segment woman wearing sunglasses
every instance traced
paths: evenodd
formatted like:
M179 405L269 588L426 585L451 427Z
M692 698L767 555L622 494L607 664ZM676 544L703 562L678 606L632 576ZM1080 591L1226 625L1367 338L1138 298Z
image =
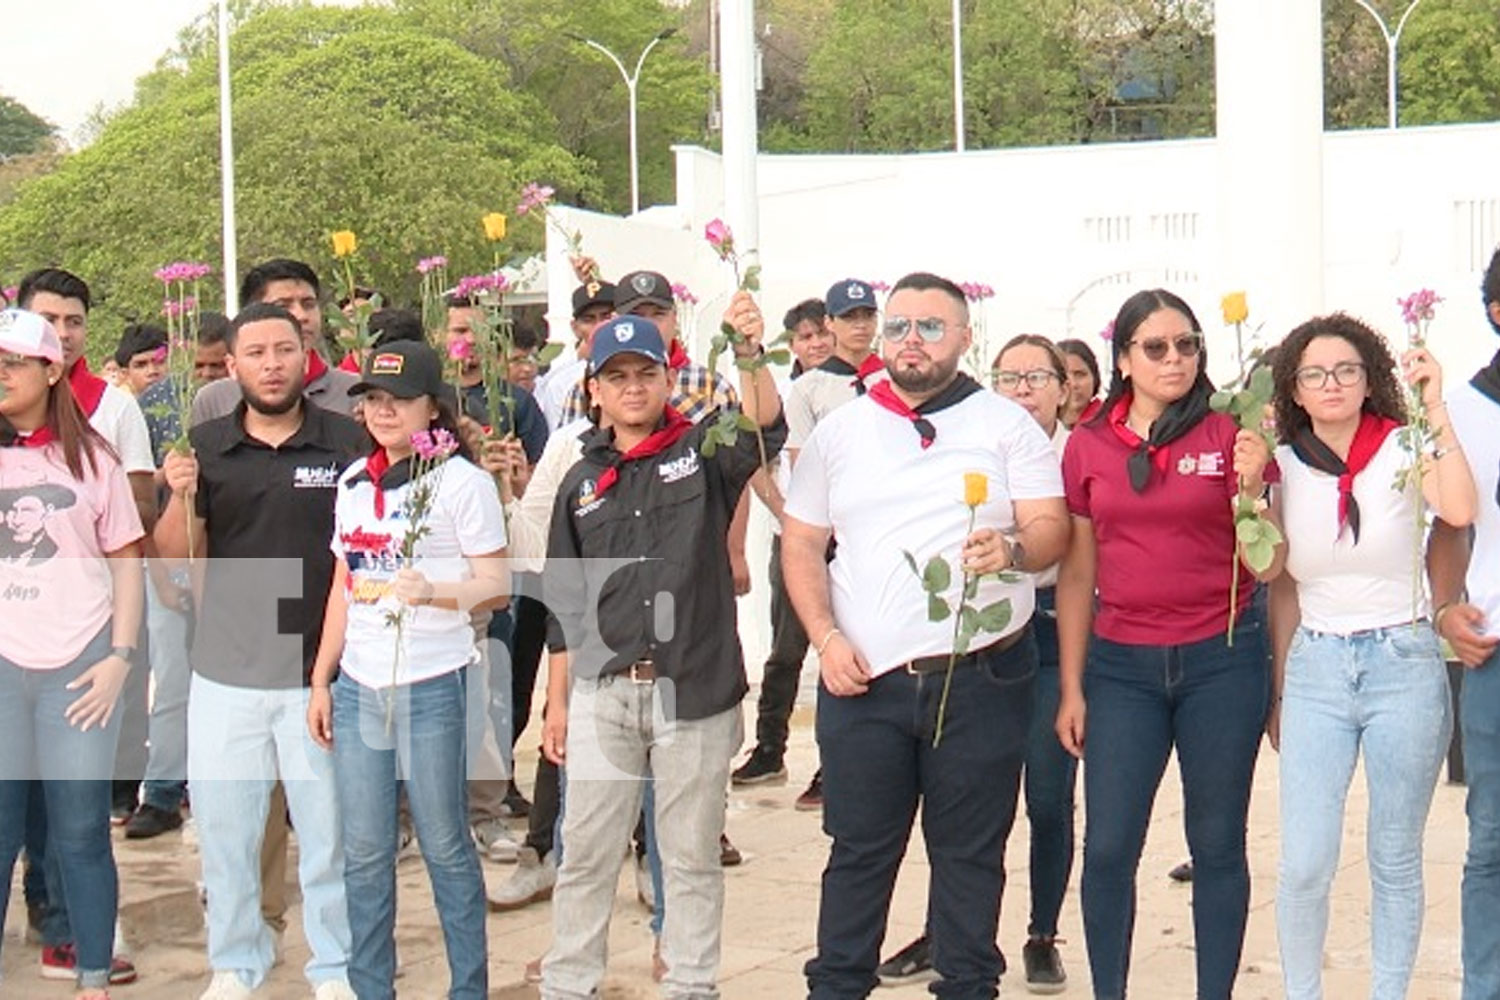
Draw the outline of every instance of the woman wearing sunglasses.
M1422 851L1424 827L1452 726L1448 678L1419 579L1427 510L1456 528L1468 525L1476 515L1478 493L1444 410L1440 367L1425 349L1410 350L1401 360L1406 383L1421 385L1422 404L1438 437L1422 460L1421 486L1391 487L1411 458L1402 447L1400 429L1409 419L1392 357L1380 335L1359 320L1338 314L1309 320L1287 336L1274 369L1278 464L1285 478L1273 497L1287 536L1286 572L1271 584L1275 690L1269 732L1281 752L1281 824L1283 828L1276 921L1288 1000L1322 998L1322 957L1328 922L1330 888L1339 859L1345 797L1362 749L1369 792L1372 998L1391 1000L1406 997L1421 931L1424 904Z
M1254 581L1235 539L1231 502L1240 485L1261 492L1269 456L1264 440L1212 411L1201 327L1189 306L1175 294L1160 289L1136 293L1122 305L1114 324L1112 384L1097 413L1074 428L1062 464L1074 531L1057 583L1061 695L1055 729L1065 748L1085 760L1086 822L1081 900L1095 997L1125 996L1135 909L1136 874L1156 792L1171 752L1177 752L1183 789L1186 837L1195 868L1194 921L1198 997L1229 998L1242 950L1250 890L1245 840L1250 788L1268 703L1269 677L1264 615L1250 606ZM1239 576L1232 644L1227 641L1232 573ZM1265 577L1274 576L1283 553L1280 548Z

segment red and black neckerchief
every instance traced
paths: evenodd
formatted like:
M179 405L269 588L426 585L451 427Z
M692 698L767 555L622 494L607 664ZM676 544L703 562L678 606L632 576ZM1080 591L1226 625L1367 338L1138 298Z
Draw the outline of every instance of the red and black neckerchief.
M1146 438L1141 438L1126 422L1133 396L1128 390L1119 398L1107 415L1107 424L1118 439L1133 450L1126 464L1131 488L1137 493L1144 493L1150 482L1153 468L1164 472L1169 458L1167 446L1187 434L1209 414L1208 393L1194 386L1187 395L1171 404L1153 423Z
M0 420L0 447L41 448L57 440L49 426L44 425L29 434L23 434L17 431L6 421Z
M669 405L664 408L662 425L639 443L624 453L615 452L615 457L597 479L594 492L595 497L602 496L618 481L621 467L626 463L655 456L670 447L683 437L694 426L690 420Z
M412 465L412 460L410 456L392 465L385 448L377 446L368 458L364 469L349 479L350 487L367 479L375 487L374 510L377 519L383 519L385 515L385 491L398 489L410 481Z
M679 340L674 338L670 346L668 354L668 370L675 372L687 367L690 363L690 359Z
M956 405L982 389L978 382L960 372L942 391L913 408L899 397L889 381L882 381L869 388L867 397L884 409L910 421L919 436L922 450L931 447L936 438L936 428L926 417Z
M870 377L886 370L880 354L871 353L856 367L837 355L831 356L818 367L831 374L851 377L851 384L857 395L865 395L870 387L866 382Z
M1345 524L1349 525L1355 545L1359 540L1361 524L1358 502L1353 493L1354 478L1366 468L1390 433L1400 426L1396 421L1368 412L1363 412L1346 460L1340 458L1335 451L1316 435L1310 425L1300 431L1291 443L1294 454L1307 466L1338 478L1338 534L1342 533Z

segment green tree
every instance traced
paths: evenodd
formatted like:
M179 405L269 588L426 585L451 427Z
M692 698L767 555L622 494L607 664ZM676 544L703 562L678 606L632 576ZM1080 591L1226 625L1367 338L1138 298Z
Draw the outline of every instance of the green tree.
M446 252L456 273L487 269L493 260L478 219L488 211L511 212L521 185L541 178L565 193L592 195L598 186L585 164L551 141L554 125L544 106L511 88L504 68L413 27L388 11L273 7L249 15L233 36L239 257L246 262L282 254L306 259L327 276L333 273L328 235L333 229L354 229L360 238L359 275L397 301L413 301L418 287L413 267L418 256ZM211 46L155 73L148 94L109 121L94 144L64 161L54 173L23 185L14 201L0 209L0 273L14 275L39 264L58 263L84 275L99 292L101 349L126 318L156 315L161 296L151 272L166 261L190 257L216 263L221 257L219 222L218 113L215 57ZM540 246L539 227L516 226L504 252L517 255Z
M42 152L56 133L52 125L31 111L26 106L10 97L0 94L0 163L14 157Z
M555 125L554 139L565 149L594 166L601 184L596 191L582 193L581 204L619 212L629 208L628 100L626 87L617 68L605 57L570 36L590 37L614 51L631 71L643 47L661 30L685 27L684 13L653 0L395 0L396 10L424 30L449 38L480 57L498 61L508 72L511 87L545 104ZM655 47L644 66L637 92L642 205L675 200L673 164L669 147L674 142L703 142L713 84L701 50L689 51L688 38L673 37Z

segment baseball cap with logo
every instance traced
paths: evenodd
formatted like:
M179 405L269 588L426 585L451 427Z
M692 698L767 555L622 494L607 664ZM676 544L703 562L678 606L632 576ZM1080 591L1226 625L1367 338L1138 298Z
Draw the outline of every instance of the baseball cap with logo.
M613 309L615 304L616 286L610 283L591 280L575 288L572 297L572 314L575 319L586 310L597 305L605 305Z
M609 360L620 354L635 354L661 364L667 364L667 351L658 327L648 319L636 316L621 316L610 320L596 329L590 358L591 372L599 372Z
M64 359L61 344L53 325L39 314L18 308L10 308L0 311L0 351L24 356L44 359L49 362L60 363Z
M827 314L832 317L841 317L854 310L863 308L879 309L874 289L867 283L856 279L846 279L832 284L825 297Z
M423 395L452 398L452 394L443 381L442 365L436 351L425 342L399 341L389 343L373 350L364 363L361 380L347 390L350 396L357 396L375 390L382 390L399 399L413 399Z
M614 307L618 315L626 315L643 303L651 303L666 308L674 308L675 301L671 287L666 277L657 272L637 271L626 275L616 284L614 294Z

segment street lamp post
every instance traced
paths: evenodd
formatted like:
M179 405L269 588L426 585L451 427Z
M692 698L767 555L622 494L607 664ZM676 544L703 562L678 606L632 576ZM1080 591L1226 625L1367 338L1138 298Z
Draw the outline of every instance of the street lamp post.
M596 41L574 33L567 33L567 37L583 43L608 57L619 71L627 87L629 103L629 136L631 179L631 213L639 212L639 174L637 118L637 98L639 78L646 58L655 46L676 33L677 28L668 28L661 31L649 41L640 54L633 73L627 71L623 62L613 51Z
M222 250L225 314L232 317L237 311L237 230L235 208L234 157L229 55L229 19L226 0L219 0L217 15L219 85L220 89Z
M1354 0L1377 21L1387 46L1387 73L1388 127L1395 130L1398 126L1397 80L1398 66L1398 48L1401 35L1408 20L1422 0L1413 0L1402 15L1394 31L1391 31L1384 17L1371 4L1368 0Z

